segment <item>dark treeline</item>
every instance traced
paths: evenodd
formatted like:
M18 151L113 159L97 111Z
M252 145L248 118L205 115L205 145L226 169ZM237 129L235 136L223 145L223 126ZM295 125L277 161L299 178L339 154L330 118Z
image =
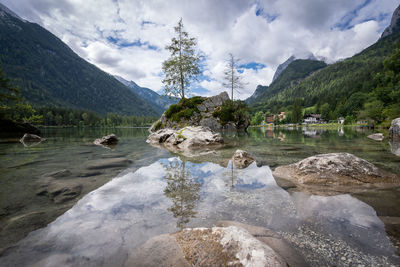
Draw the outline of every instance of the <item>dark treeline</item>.
M109 113L105 116L101 116L91 111L80 110L63 108L51 107L40 107L36 109L36 114L44 118L40 124L48 126L80 126L78 127L91 126L111 127L120 126L129 126L133 127L144 126L148 126L152 124L157 118L150 116L122 116L116 113Z

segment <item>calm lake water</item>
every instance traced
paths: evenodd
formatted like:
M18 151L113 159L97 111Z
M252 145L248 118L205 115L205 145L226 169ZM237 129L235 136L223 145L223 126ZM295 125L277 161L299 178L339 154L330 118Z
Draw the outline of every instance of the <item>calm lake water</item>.
M221 220L232 220L269 228L277 232L304 256L309 265L330 266L355 266L366 263L371 266L381 266L400 265L398 254L400 223L400 190L396 188L359 193L328 196L311 195L292 188L286 190L278 186L272 174L274 168L281 165L290 164L315 154L337 152L348 152L367 160L379 167L400 175L400 157L393 153L387 141L379 142L365 138L370 132L347 128L332 130L251 128L247 134L225 134L226 147L206 156L191 158L183 157L144 143L148 134L147 129L43 129L43 136L48 140L27 148L16 140L2 138L0 144L0 266L121 266L132 251L153 236L178 231L184 227L211 227ZM246 150L256 157L257 161L247 168L240 170L231 165L230 159L236 149ZM113 150L92 145L93 139L115 132L121 141ZM43 188L49 191L54 188L73 188L78 194L65 199L57 198L58 191L51 196L42 192Z

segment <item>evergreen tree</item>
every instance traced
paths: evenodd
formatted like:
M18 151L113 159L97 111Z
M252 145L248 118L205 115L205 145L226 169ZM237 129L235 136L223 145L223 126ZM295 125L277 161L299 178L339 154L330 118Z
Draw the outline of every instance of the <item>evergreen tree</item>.
M176 37L172 37L171 44L165 48L170 51L171 57L163 62L162 68L165 74L165 78L161 81L165 84L165 93L168 95L172 95L184 99L189 90L190 82L194 79L201 73L200 68L200 56L195 50L197 43L196 39L192 37L184 30L182 19L179 22L175 29Z
M302 121L303 117L301 102L301 99L297 98L294 102L292 109L292 122L295 123L300 123Z
M11 85L11 81L5 75L0 65L0 118L4 118L7 117L7 113L11 112L12 107L16 105L20 100L20 92L18 88Z

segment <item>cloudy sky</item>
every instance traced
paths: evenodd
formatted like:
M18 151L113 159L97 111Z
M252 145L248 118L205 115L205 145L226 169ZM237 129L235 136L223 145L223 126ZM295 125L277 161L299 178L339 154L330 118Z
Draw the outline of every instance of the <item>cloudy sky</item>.
M183 0L179 1L167 0L39 0L0 0L4 4L23 18L41 25L60 38L82 57L105 71L134 81L140 85L158 91L162 89L162 77L161 64L169 55L165 48L174 34L173 28L182 16L186 30L198 40L198 48L206 57L199 83L193 85L193 94L214 95L224 90L222 86L223 72L228 53L232 53L241 60L243 81L247 84L238 97L244 99L251 95L258 84L268 85L278 65L292 55L301 56L311 52L318 57L324 58L328 63L351 56L372 44L379 38L384 28L390 24L391 15L399 3L398 0L225 0Z

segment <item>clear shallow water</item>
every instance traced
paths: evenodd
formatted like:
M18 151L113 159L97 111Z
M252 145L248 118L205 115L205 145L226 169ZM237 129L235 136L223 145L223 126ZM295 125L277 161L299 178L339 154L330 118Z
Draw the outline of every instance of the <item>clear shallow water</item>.
M85 171L85 160L101 157L124 156L134 161L129 167L103 173L103 185L86 195L70 209L46 227L32 232L15 247L5 252L0 259L5 266L41 265L102 266L121 266L129 254L137 247L153 236L177 231L183 227L209 227L221 220L232 220L271 228L279 233L305 256L310 264L331 265L351 265L347 260L352 258L355 264L358 256L376 266L386 265L388 261L399 265L398 259L394 256L396 249L388 235L380 216L393 218L400 217L397 209L399 202L398 191L373 192L362 196L340 195L331 197L315 196L300 192L288 192L277 186L270 169L281 164L292 163L305 157L319 153L346 151L371 161L388 170L399 173L399 158L391 153L388 144L365 139L366 133L332 131L318 132L277 130L264 132L259 129L251 129L248 135L226 135L227 147L203 158L184 158L147 145L144 141L147 133L137 129L125 129L120 132L121 142L113 151L88 144L95 138L104 134L99 132L85 133L80 138L73 133L60 139L60 133L48 132L48 136L56 135L55 140L35 146L40 150L19 155L21 144L3 142L1 146L10 149L0 157L8 157L11 164L30 154L41 153L33 161L44 157L52 162L51 167L39 162L17 167L7 167L9 173L14 174L20 171L45 173L51 170L74 166L74 173ZM238 170L231 165L229 159L237 148L245 149L257 157L258 162L243 170ZM15 185L13 192L21 195L20 201L29 194ZM11 194L3 190L1 197L8 200ZM2 183L15 179L16 175L6 179L2 178ZM26 204L26 209L35 210L34 206ZM50 209L57 205L48 203L46 207ZM31 193L31 199L39 198Z

